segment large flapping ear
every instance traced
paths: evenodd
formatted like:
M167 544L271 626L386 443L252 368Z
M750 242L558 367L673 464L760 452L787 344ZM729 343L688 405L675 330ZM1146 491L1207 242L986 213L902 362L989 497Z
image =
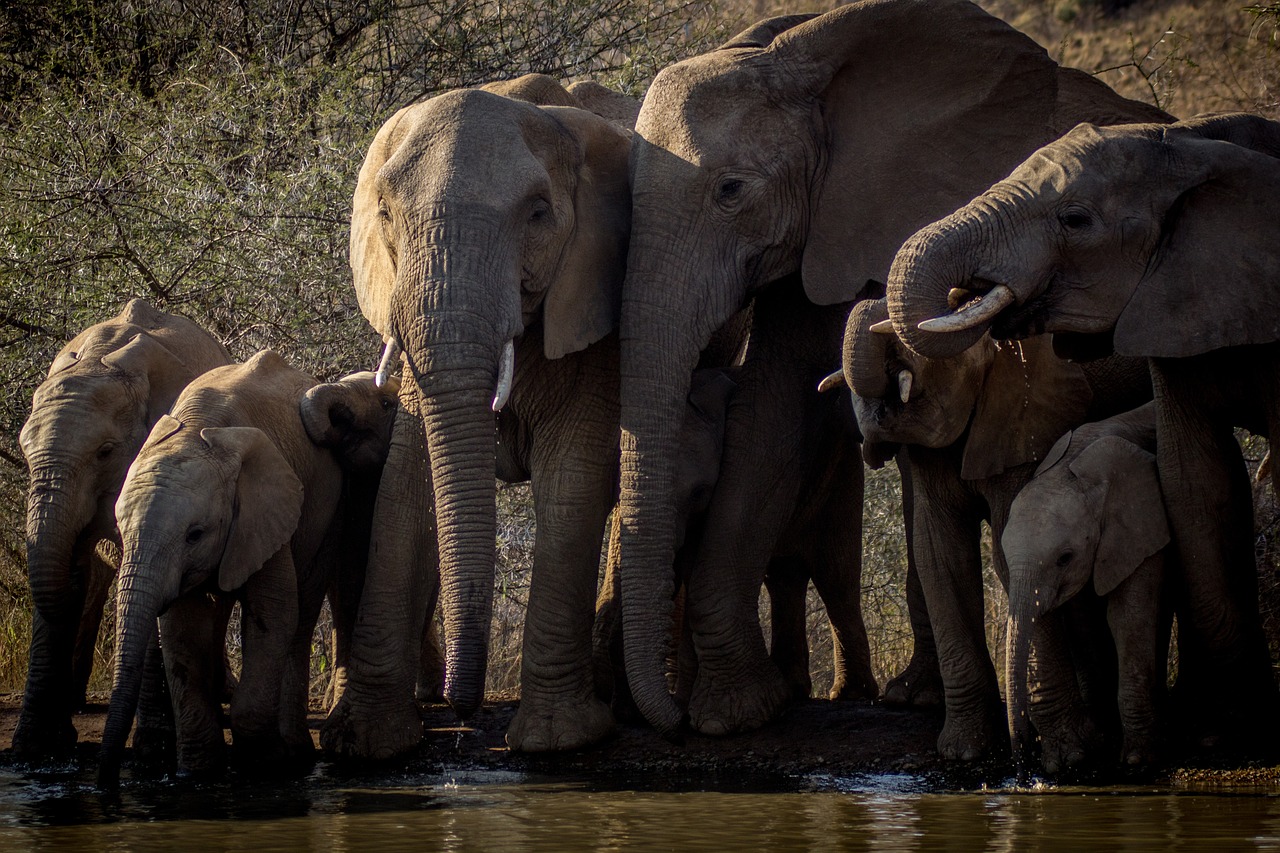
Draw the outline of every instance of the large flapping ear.
M1134 572L1145 560L1166 546L1170 538L1154 455L1117 436L1106 436L1091 443L1070 464L1071 472L1091 494L1096 493L1102 498L1102 518L1094 568L1094 588L1098 595L1106 596Z
M1060 360L1053 354L1050 340L1044 335L1023 341L999 344L986 374L973 419L970 425L962 462L962 478L972 480L988 478L1019 465L1041 461L1062 435L1083 421L1092 399L1092 391L1084 372L1078 365Z
M716 49L725 50L743 48L763 48L769 46L779 34L815 18L816 13L778 16L762 19L729 39Z
M811 190L811 223L801 269L807 294L818 305L853 300L868 279L886 281L896 250L920 228L957 209L1002 178L1035 149L1048 141L1056 90L1056 65L1035 42L968 2L956 0L910 0L894 3L857 3L841 7L780 33L768 49L786 72L782 85L792 88L791 97L815 99L821 110L826 136L818 141L826 166Z
M577 81L567 86L567 91L576 101L576 105L610 121L617 126L627 130L634 130L635 123L641 104L639 100L613 90L593 81Z
M606 336L617 327L621 303L621 290L630 229L631 207L628 168L630 135L594 113L572 108L550 107L546 108L577 143L580 154L574 194L574 230L563 250L544 301L544 352L550 360L581 350Z
M1280 160L1228 142L1207 139L1174 126L1164 136L1175 168L1169 171L1186 184L1169 209L1164 212L1160 241L1137 288L1117 321L1114 338L1117 353L1153 357L1188 357L1224 347L1265 344L1280 340L1280 201Z
M1280 123L1254 114L1234 112L1232 113L1206 114L1178 123L1178 127L1185 128L1205 139L1229 142L1280 159Z
M233 517L218 572L219 587L225 591L237 590L274 554L288 544L298 525L303 499L303 486L279 450L261 430L251 427L219 427L202 429L199 436L228 464L238 471Z
M400 110L383 125L371 143L360 171L353 200L349 254L356 294L361 311L376 331L387 340L391 335L390 322L391 298L395 283L396 266L383 237L380 213L380 197L376 183L378 172L396 150L410 123L407 117L416 107L412 106Z
M154 411L147 411L147 423L152 422L167 410L191 378L191 370L172 352L148 333L140 332L121 348L103 356L101 360L104 365L127 374L137 386L143 399L149 400Z

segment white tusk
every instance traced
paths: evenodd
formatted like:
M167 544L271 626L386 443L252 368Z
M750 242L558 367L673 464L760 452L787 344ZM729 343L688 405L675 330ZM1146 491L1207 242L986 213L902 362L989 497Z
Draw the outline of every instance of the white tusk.
M920 330L928 332L941 333L962 331L976 327L992 319L1001 311L1016 301L1016 296L1008 286L1000 284L973 302L953 313L925 320L917 325Z
M387 383L392 366L398 364L402 350L393 337L385 343L384 350L375 375L375 386L379 388L384 387Z
M912 373L908 370L904 369L897 375L900 400L904 404L909 402L913 379Z
M881 334L896 334L891 319L886 319L872 324L869 328L870 332Z
M504 407L508 400L511 391L514 368L514 343L510 339L505 345L500 361L498 382L492 404L492 410L497 413Z

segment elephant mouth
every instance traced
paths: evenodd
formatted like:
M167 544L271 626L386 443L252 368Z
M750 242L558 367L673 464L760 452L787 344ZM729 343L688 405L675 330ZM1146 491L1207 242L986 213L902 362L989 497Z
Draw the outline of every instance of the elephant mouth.
M947 333L964 331L991 325L1004 310L1017 303L1017 296L1008 285L974 278L965 287L952 287L947 294L948 312L922 321L917 325L920 330L932 333Z

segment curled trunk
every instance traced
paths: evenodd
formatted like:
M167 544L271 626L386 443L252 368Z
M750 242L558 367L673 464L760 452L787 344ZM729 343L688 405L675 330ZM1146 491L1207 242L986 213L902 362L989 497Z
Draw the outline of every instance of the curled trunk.
M929 332L919 328L920 322L951 314L956 307L953 289L967 287L976 275L975 261L978 246L969 233L969 225L953 217L921 231L907 241L899 251L891 269L888 287L888 305L896 333L912 351L929 358L947 358L959 355L979 340L990 326L989 321L969 329L945 333Z
M887 308L882 300L858 302L849 318L845 335L844 366L846 378L855 394L867 399L879 399L885 397L889 390L889 380L886 372L889 335L871 331L872 325L888 318Z

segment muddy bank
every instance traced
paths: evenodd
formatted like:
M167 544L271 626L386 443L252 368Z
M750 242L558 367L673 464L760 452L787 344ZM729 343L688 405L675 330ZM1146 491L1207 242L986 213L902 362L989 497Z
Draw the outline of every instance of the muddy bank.
M423 706L425 737L416 753L391 765L357 766L321 763L326 775L485 770L589 781L602 786L639 788L793 790L868 775L906 775L926 790L975 790L1007 787L1014 777L1012 765L1003 758L969 765L942 761L934 748L942 723L941 712L890 708L865 701L843 702L812 700L791 707L773 724L753 733L715 738L686 732L682 743L672 744L644 726L620 724L610 738L590 750L542 756L511 753L502 737L518 705L516 701L491 700L464 726L445 705ZM1177 789L1185 785L1280 789L1280 757L1222 753L1175 756L1159 766L1137 770L1109 767L1077 772L1057 782L1103 787L1155 786ZM95 697L88 709L74 717L80 739L73 774L92 779L106 711L105 697ZM20 703L19 695L0 695L0 766L19 767L9 750ZM317 708L311 715L312 736L316 738L323 716Z

